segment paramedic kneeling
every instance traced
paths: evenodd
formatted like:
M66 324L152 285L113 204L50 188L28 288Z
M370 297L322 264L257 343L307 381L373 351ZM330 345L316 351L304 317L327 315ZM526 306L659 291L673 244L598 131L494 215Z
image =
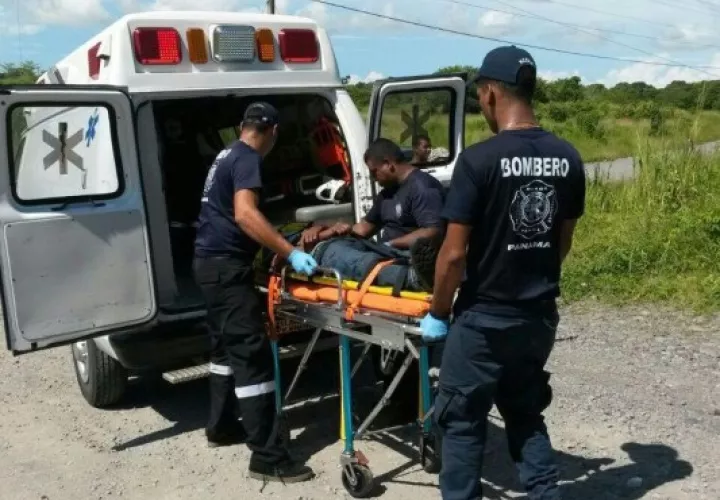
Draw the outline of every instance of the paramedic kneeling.
M310 247L318 241L341 235L353 234L362 238L369 238L377 234L379 242L399 249L408 250L418 238L430 238L439 234L442 227L442 220L440 216L444 200L444 188L440 182L430 174L406 162L402 151L398 145L388 139L380 138L371 143L365 153L364 158L372 179L380 184L383 188L376 198L373 205L363 220L352 226L341 222L328 228L324 226L315 226L303 233L303 245Z
M206 433L209 444L215 446L237 443L244 440L252 451L249 467L251 477L264 480L301 481L312 477L311 469L291 461L282 441L274 401L274 381L271 349L265 330L262 309L263 302L255 285L253 267L254 258L262 245L288 259L295 271L312 275L317 264L312 257L294 248L279 234L258 209L262 159L274 146L277 133L278 113L270 104L260 102L252 104L246 109L240 129L240 139L218 155L208 174L204 189L195 247L194 273L207 304L207 321L211 339L210 390L210 415ZM242 424L238 420L235 410L239 406Z
M559 294L560 266L570 250L575 224L584 211L585 181L583 162L574 147L538 126L531 103L536 83L536 67L530 54L515 47L500 47L487 54L478 74L478 95L482 111L495 136L463 151L456 165L443 214L449 225L436 265L434 296L430 314L421 323L424 338L431 340L446 336L434 420L443 436L440 487L444 500L481 499L480 479L486 433L487 415L494 402L505 422L509 450L530 500L559 499L558 470L542 414L552 400L548 373L543 369L552 350L559 318L555 300ZM453 325L447 333L451 307L453 311ZM453 308L453 295L460 284L460 292Z

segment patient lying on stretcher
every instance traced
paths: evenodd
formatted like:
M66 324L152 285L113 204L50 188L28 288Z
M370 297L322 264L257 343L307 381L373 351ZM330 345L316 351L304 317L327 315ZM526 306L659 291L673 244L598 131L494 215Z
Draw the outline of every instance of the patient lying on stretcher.
M377 273L371 283L376 286L393 288L393 295L399 295L399 291L419 291L431 293L433 288L435 263L442 240L442 234L415 239L407 250L393 247L351 234L346 236L335 227L314 226L305 230L300 236L297 245L315 258L319 266L338 270L344 279L363 283L373 272Z
M394 296L402 290L432 292L435 262L441 241L444 225L440 215L444 200L444 189L441 183L429 173L415 167L407 162L401 149L391 141L381 138L373 141L363 157L372 179L383 187L369 211L361 221L353 225L339 223L331 226L319 225L306 229L300 237L299 245L305 252L310 252L321 267L332 268L340 271L344 279L364 282L370 275L373 279L373 285L393 287ZM394 262L379 269L377 265L390 260ZM379 239L377 243L369 239L375 236Z

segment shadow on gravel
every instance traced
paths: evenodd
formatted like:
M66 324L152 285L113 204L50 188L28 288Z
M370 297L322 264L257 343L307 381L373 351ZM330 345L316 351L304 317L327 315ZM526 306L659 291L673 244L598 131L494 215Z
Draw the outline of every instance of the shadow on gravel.
M638 500L644 498L653 490L664 484L689 477L694 469L689 462L680 459L676 450L664 444L650 444L626 443L620 448L626 452L631 463L614 466L615 460L610 458L594 458L558 451L557 455L560 464L562 485L561 490L564 499L599 500ZM514 466L507 453L504 430L493 423L489 422L488 446L483 473L483 491L486 498L493 500L516 498L522 493L522 488L518 481ZM632 484L635 478L641 478L641 484Z
M339 377L336 351L313 354L309 364L292 393L288 408L284 412L286 423L292 431L301 429L299 433L293 432L291 453L304 461L339 440L339 409L340 403L337 393ZM174 386L167 383L158 376L149 376L133 380L123 403L105 411L119 411L150 407L168 422L168 426L139 435L114 446L113 451L123 451L204 429L208 415L209 396L207 378ZM298 366L298 360L283 361L282 385L286 392ZM356 404L362 404L364 391L354 387ZM204 432L197 435L198 446L205 447ZM391 439L392 443L385 443L402 449L403 444ZM363 368L356 377L362 379ZM378 394L370 392L370 400ZM362 450L362 445L358 442L358 448ZM362 366L370 366L368 362Z
M209 404L208 379L203 379L174 386L167 383L159 377L149 376L134 380L123 403L106 411L119 411L140 408L151 408L169 422L171 426L149 432L113 446L114 451L122 451L150 444L187 433L204 429L208 416ZM285 411L290 429L303 429L293 442L293 451L302 456L309 456L337 441L337 425L328 427L327 415L336 422L339 402L336 395L296 406ZM294 401L317 397L321 394L331 394L337 389L337 354L331 355L331 362L325 362L325 353L318 353L318 363L309 365L293 392L291 406ZM282 381L286 390L297 367L297 360L288 360L283 367ZM205 446L204 434L199 434L198 446ZM315 411L322 417L317 418Z
M585 479L564 485L562 494L568 498L606 499L617 498L632 500L644 498L646 494L664 484L682 479L690 476L694 470L692 465L687 461L679 459L678 453L675 449L663 444L652 444L626 443L621 448L628 456L632 463L602 470ZM634 478L641 478L642 484L630 485L629 481Z
M613 458L587 456L558 451L561 473L563 498L575 500L637 500L645 498L651 491L667 483L689 477L693 471L692 464L679 458L677 450L662 444L625 443L621 448L628 456L630 463L616 466ZM292 396L291 408L286 411L287 423L292 430L302 429L293 438L291 450L300 459L305 460L338 441L339 429L339 399L334 394L339 386L336 352L318 353L302 377ZM207 379L173 386L158 378L146 378L133 383L124 404L113 410L127 410L137 408L151 408L168 421L169 426L140 435L115 446L114 451L123 451L203 429L207 418L209 397ZM488 423L488 436L483 472L483 497L492 500L522 498L522 488L518 481L516 471L507 451L504 430L491 418ZM376 489L370 497L380 497L386 490L384 484L393 483L410 485L437 492L437 476L414 477L409 481L403 478L419 469L416 428L372 436L371 440L382 444L407 460L390 471L376 471ZM287 388L297 366L297 361L288 361L283 369L283 385ZM315 397L321 394L331 394L323 399L293 406L293 402ZM355 387L356 403L361 404L363 391ZM199 433L196 439L198 446L205 447L204 435ZM356 441L356 449L366 450L365 441ZM632 484L639 477L642 484Z

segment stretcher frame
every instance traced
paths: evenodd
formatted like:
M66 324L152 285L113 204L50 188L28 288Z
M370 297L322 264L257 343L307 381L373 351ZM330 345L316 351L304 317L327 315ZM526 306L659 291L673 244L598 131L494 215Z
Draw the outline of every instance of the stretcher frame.
M417 318L357 308L351 321L346 318L347 305L343 297L343 278L338 270L319 267L317 273L334 277L338 287L338 302L331 304L326 302L310 303L293 297L286 289L288 267L284 266L281 271L279 289L272 312L275 316L311 327L315 329L287 391L283 397L280 373L280 358L277 338L271 339L276 387L276 409L282 420L284 405L295 387L323 331L339 336L339 348L341 412L341 438L345 443L340 459L343 486L353 498L364 498L371 494L375 486L373 474L368 466L369 461L361 451L355 449L355 440L408 426L403 425L368 432L369 427L389 401L413 360L417 360L419 369L419 400L417 421L408 425L419 427L419 439L420 463L427 472L433 473L438 471L440 461L439 452L432 429L433 397L431 389L428 345L423 342ZM405 355L403 362L379 401L355 431L352 412L353 400L352 379L374 344L390 352ZM365 344L362 354L351 368L351 338ZM362 332L369 327L370 333Z

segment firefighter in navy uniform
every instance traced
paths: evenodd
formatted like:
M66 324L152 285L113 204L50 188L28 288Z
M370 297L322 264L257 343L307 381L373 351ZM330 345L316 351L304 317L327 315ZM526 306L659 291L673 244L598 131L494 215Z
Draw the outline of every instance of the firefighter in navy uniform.
M549 375L544 368L554 344L559 317L556 306L562 263L570 249L575 225L585 208L585 176L582 158L573 146L538 126L531 103L536 83L536 64L529 53L511 45L488 52L478 73L478 97L484 115L495 136L464 150L456 164L443 214L449 225L437 260L433 304L421 324L424 338L431 341L445 339L434 419L443 438L440 486L443 500L471 500L482 498L480 482L488 413L494 402L504 419L509 450L530 500L559 500L558 470L542 414L552 400ZM453 306L453 296L460 285L459 293Z
M262 312L263 302L255 285L253 261L261 245L287 259L296 272L312 274L318 265L311 256L294 248L267 220L258 209L261 180L261 162L274 146L277 134L278 112L271 104L256 102L247 107L240 128L240 139L220 153L208 173L204 189L195 246L194 273L207 305L207 321L211 339L210 388L211 397L210 412L206 433L210 446L221 446L244 441L252 451L249 466L250 476L257 479L290 482L308 480L313 474L310 468L292 461L282 442L274 401L275 389L271 348L265 330ZM240 410L242 424L237 420L236 405Z

